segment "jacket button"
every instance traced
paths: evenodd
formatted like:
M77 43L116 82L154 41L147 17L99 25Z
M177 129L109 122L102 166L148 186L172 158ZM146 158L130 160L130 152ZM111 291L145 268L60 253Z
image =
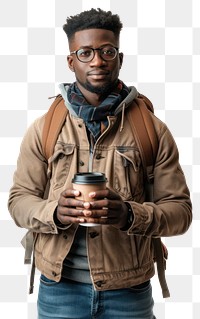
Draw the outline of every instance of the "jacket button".
M84 166L84 162L82 161L79 162L80 166Z
M141 218L144 223L147 219L147 216L146 215L142 215Z
M99 159L97 160L101 159L101 154L97 154L96 157L96 159Z
M101 287L103 285L103 281L97 281L96 284L97 287Z
M98 236L100 234L97 232L90 232L89 234L90 238L94 238Z
M59 157L60 160L64 158L66 156L64 154L60 154Z

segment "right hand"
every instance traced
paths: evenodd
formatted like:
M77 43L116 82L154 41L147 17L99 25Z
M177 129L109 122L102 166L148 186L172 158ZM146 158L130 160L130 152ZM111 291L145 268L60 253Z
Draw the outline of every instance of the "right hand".
M71 189L67 189L61 193L60 197L58 201L58 205L55 214L56 214L56 218L64 225L75 223L77 224L85 221L84 217L82 217L83 215L83 210L84 208L83 203L85 203L81 200L76 199L77 196L80 196L80 192L77 190Z

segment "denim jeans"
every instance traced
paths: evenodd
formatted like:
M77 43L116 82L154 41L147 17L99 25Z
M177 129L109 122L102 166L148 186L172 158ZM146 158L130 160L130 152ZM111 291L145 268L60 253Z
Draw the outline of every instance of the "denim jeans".
M43 275L41 275L38 299L38 319L98 319L151 319L155 318L153 314L153 303L151 282L146 287L138 289L133 287L125 289L104 291L96 291L93 287L93 285L75 282L68 280L63 280L58 283L48 279Z

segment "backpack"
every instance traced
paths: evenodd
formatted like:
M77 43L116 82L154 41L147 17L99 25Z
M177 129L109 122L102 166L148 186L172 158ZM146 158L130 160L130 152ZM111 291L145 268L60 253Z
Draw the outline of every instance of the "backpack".
M158 139L150 112L154 113L154 109L150 100L145 96L139 93L127 110L128 119L137 143L142 161L146 184L145 185L146 199L153 202L153 171L158 149ZM63 126L67 116L68 110L61 95L60 94L56 96L54 101L51 105L45 116L44 126L42 136L42 145L44 154L47 160L49 159L53 153L54 148L59 134ZM157 266L158 275L164 298L169 297L170 295L165 276L166 262L168 255L167 248L162 242L160 238L152 238L153 246L154 244L155 259ZM33 248L33 234L29 234L29 239L25 239L26 243L23 242L23 246L29 246L29 252L25 253L25 263L31 263L31 256ZM34 259L34 255L33 257L30 285L30 293L33 293L33 279L35 270Z

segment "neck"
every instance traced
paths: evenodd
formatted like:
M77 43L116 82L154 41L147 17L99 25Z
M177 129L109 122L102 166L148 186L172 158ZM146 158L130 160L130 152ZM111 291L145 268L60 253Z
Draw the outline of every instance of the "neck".
M100 105L103 100L112 92L116 85L116 84L109 87L109 85L106 90L102 91L102 93L96 93L89 90L83 86L77 81L76 83L79 89L87 101L90 105L96 106Z
M76 83L79 89L87 101L90 105L96 106L100 105L103 100L104 100L107 95L107 93L105 97L105 95L103 95L91 92L86 89L77 82L78 83Z

